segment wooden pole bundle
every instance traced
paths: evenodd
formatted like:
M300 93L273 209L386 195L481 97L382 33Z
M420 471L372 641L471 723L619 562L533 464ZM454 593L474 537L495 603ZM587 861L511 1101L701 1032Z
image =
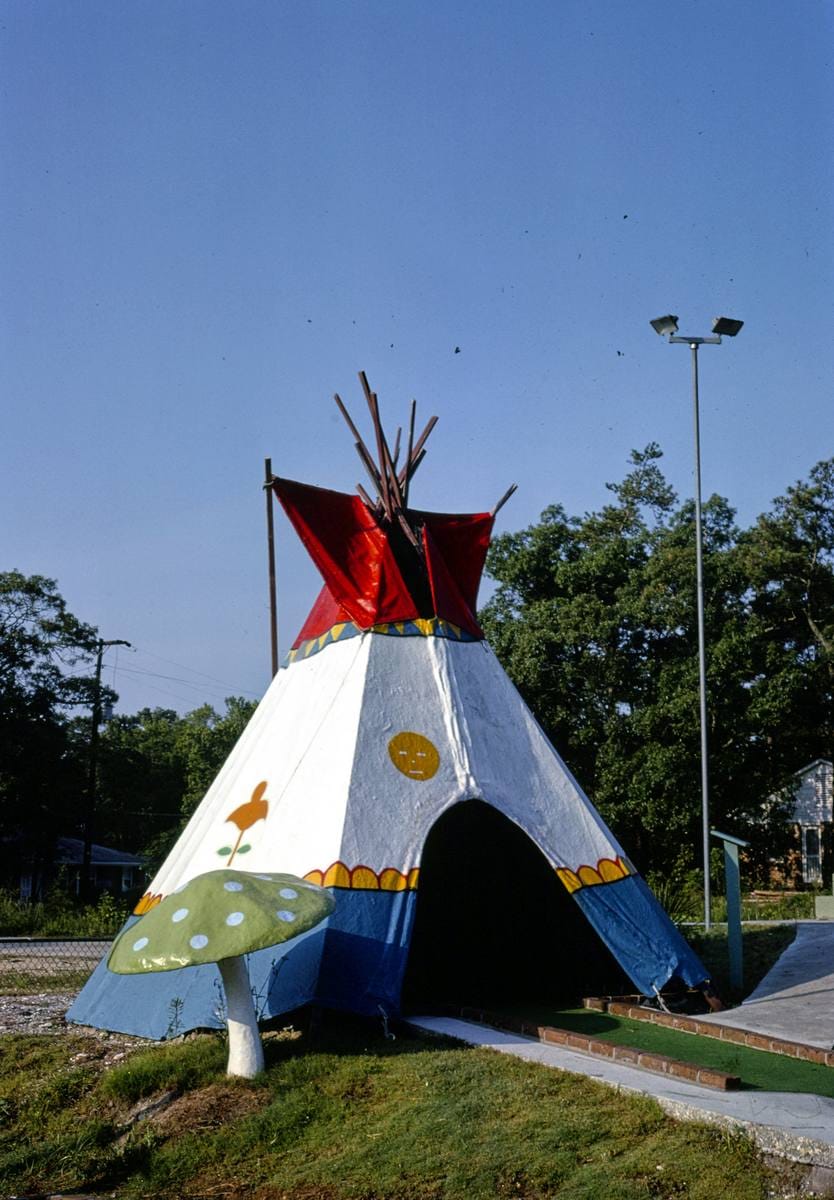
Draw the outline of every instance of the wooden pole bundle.
M377 394L372 390L364 372L358 372L372 422L376 447L376 461L339 395L335 394L334 399L352 435L357 453L376 492L374 500L361 484L357 484L357 490L364 503L386 519L391 524L398 524L411 544L419 551L421 547L419 538L408 517L408 494L410 481L425 455L425 443L437 421L437 416L432 416L415 443L414 435L416 412L416 402L412 400L404 465L399 465L402 442L402 428L398 426L392 453L382 424Z
M439 418L432 415L415 441L416 401L412 400L410 409L407 440L404 463L399 468L402 428L397 429L392 455L382 424L377 394L371 389L364 371L359 371L359 377L373 425L377 456L376 462L369 448L363 439L340 396L335 394L334 399L352 435L358 455L376 492L376 500L358 483L357 490L364 503L391 524L397 523L413 546L419 551L421 547L420 538L409 517L408 507L410 484L426 453L425 445ZM493 517L517 489L514 483L501 498L492 511Z

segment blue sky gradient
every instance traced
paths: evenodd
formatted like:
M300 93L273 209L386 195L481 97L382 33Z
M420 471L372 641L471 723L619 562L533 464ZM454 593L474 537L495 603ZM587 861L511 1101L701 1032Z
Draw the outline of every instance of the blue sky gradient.
M261 695L269 674L262 468L268 454L277 473L351 491L361 473L331 395L336 390L365 422L356 371L366 370L391 427L404 420L412 395L422 416L441 416L412 497L420 507L466 511L490 508L512 480L521 487L499 518L499 529L522 528L554 500L579 513L606 502L605 482L622 477L630 449L659 441L667 474L682 497L693 491L689 353L655 337L648 319L673 310L684 333L706 333L718 312L745 319L742 335L701 353L704 491L726 494L747 523L832 448L832 8L819 0L682 3L670 9L612 0L430 3L132 0L0 2L2 361L4 412L0 481L2 567L55 576L73 612L138 649L107 656L124 712L155 703L184 710L228 694ZM286 651L317 591L317 577L283 519L277 528L282 649Z

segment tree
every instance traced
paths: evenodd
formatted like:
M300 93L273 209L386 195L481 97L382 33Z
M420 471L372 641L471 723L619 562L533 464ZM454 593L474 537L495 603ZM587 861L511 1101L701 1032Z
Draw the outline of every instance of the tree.
M79 833L85 814L90 721L84 710L92 705L95 687L93 673L98 631L70 614L54 580L11 571L0 574L0 802L6 839L0 845L8 871L23 855L34 864L51 861L56 837ZM255 708L252 702L232 696L221 715L207 704L184 716L168 709L144 709L134 715L119 715L106 724L100 738L94 839L127 850L147 853L152 863L165 853L214 778ZM102 698L115 701L115 693L102 687Z
M98 823L101 835L119 846L146 854L151 867L163 859L192 812L209 787L254 710L255 704L238 697L227 698L225 711L221 716L208 704L182 716L167 708L144 709L134 715L116 717L108 723L101 737Z
M749 602L750 623L753 629L749 704L757 727L761 730L761 750L768 759L774 784L790 785L792 773L817 757L831 757L834 746L834 458L817 463L806 480L795 483L740 539L739 552L750 587ZM833 857L830 830L823 844L823 880L830 883Z
M57 834L75 825L84 788L83 767L67 735L67 714L91 702L93 682L89 676L97 631L71 615L53 580L37 575L28 577L14 570L0 573L0 802L5 830L18 839L8 852L38 857L49 852Z
M566 760L643 869L680 870L700 864L700 758L693 504L679 506L659 467L660 449L653 444L631 455L631 469L621 483L607 485L616 499L598 512L570 518L559 505L546 510L539 524L495 540L486 565L500 586L482 613L483 625L503 663ZM819 464L807 485L797 485L753 531L741 534L727 500L714 496L704 505L705 597L708 667L711 810L712 821L755 841L762 866L774 848L781 815L776 807L765 820L763 801L797 769L796 746L830 748L832 607L832 525L834 477L830 464ZM826 709L828 725L812 718L812 708Z

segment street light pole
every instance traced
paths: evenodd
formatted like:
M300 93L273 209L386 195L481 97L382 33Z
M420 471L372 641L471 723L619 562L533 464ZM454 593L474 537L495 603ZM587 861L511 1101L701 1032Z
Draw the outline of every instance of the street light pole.
M714 318L712 336L700 337L677 336L678 320L676 316L669 315L650 322L655 331L671 344L687 344L691 349L694 423L695 471L696 579L698 656L699 676L699 713L700 735L703 878L705 930L711 929L711 895L709 865L710 848L708 743L704 595L700 434L698 352L701 345L721 345L723 335L735 337L743 325L742 321L724 317Z
M709 859L709 797L707 713L703 559L703 536L702 513L698 358L699 342L691 342L694 420L695 466L696 577L698 650L702 814L702 843L704 867L704 911L705 929L709 930L711 926L711 905Z

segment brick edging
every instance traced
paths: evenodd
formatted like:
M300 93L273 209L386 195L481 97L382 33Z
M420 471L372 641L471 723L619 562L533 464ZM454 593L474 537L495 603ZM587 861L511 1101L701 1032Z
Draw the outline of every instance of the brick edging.
M685 1016L642 1007L623 1000L588 996L583 1002L584 1008L648 1022L665 1027L746 1046L750 1048L781 1054L804 1061L834 1067L834 1052L800 1043L751 1032L732 1026Z
M470 1007L450 1007L448 1014L503 1030L534 1038L544 1043L561 1045L597 1057L603 1057L621 1063L715 1089L725 1091L739 1088L741 1083L739 1077L660 1054L625 1045L610 1043L553 1026L541 1025Z

